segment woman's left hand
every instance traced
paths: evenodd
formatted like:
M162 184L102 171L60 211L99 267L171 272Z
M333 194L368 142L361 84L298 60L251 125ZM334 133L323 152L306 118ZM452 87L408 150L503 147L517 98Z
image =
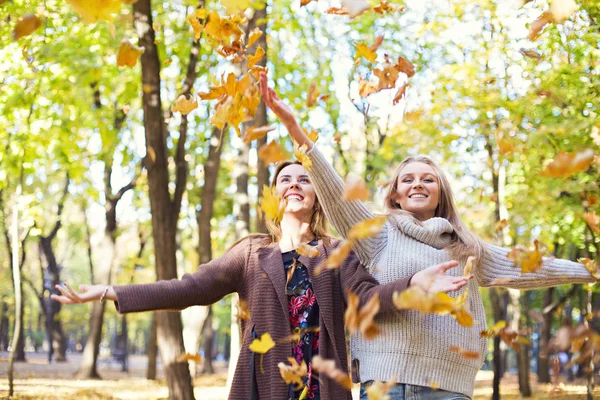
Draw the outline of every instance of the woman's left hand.
M458 290L467 284L469 280L474 276L459 276L459 277L447 275L446 273L449 269L457 267L459 264L456 260L451 261L429 267L416 273L412 278L410 282L410 286L417 286L426 291L433 292L448 292Z

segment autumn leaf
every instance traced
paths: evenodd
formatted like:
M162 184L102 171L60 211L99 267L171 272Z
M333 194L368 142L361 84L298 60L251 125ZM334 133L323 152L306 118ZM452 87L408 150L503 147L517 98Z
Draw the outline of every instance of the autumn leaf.
M140 56L144 53L145 49L144 47L139 47L134 45L127 39L123 39L120 43L117 55L117 66L121 67L126 66L134 67L136 64Z
M150 146L148 146L146 150L147 155L150 159L153 165L156 161L156 153L154 149Z
M42 24L40 18L33 14L25 14L17 23L12 33L13 40L18 40L29 35L39 28Z
M301 243L296 249L296 251L299 255L307 257L316 257L320 255L319 251L318 251L317 247L308 245L309 244Z
M467 277L471 275L472 273L473 263L476 259L476 257L474 256L469 256L465 264L463 272L463 276Z
M316 103L319 96L319 92L317 88L317 85L315 81L311 81L307 94L306 106L309 108L313 107Z
M318 131L312 129L309 131L305 129L303 129L304 132L311 142L312 141L314 144L318 139L318 135L319 137Z
M386 89L394 88L397 80L399 76L399 72L394 65L388 62L387 61L382 69L373 69L373 74L379 79L378 82L377 91L380 91Z
M291 280L297 267L297 262L295 258L293 260L292 267L287 270L286 282L286 286L288 285Z
M373 83L362 78L359 78L359 94L361 98L365 98L369 96L369 95L378 91L377 86Z
M594 151L590 149L586 149L575 153L559 153L556 158L547 164L541 173L544 176L565 178L580 172L587 170L593 161L594 157Z
M67 0L68 3L72 5L74 11L81 15L84 20L89 23L93 23L99 20L112 21L114 14L119 12L122 4L121 0Z
M244 143L248 143L254 140L260 139L260 138L264 137L267 133L272 131L276 129L275 127L268 125L260 127L253 127L247 128L244 133L243 140Z
M336 368L335 361L331 360L327 360L318 355L315 355L312 360L312 366L314 370L320 374L324 375L338 383L342 387L350 391L352 388L352 381L350 376L342 371Z
M363 13L371 8L371 6L369 2L365 0L342 0L341 2L342 8L346 10L351 18L354 18Z
M304 386L304 383L302 379L306 376L308 371L306 363L303 359L300 365L294 357L288 357L288 361L290 362L290 365L287 365L281 361L278 365L281 375L286 384L295 384L295 390L298 390Z
M249 48L263 35L263 31L262 31L257 27L255 28L249 32L248 39L247 48Z
M521 48L519 51L521 54L529 58L531 58L537 60L541 60L542 57L537 51L530 49Z
M541 32L546 25L553 22L553 17L551 12L547 11L539 16L536 20L532 22L529 33L528 38L529 40L534 41L540 36Z
M431 313L441 315L451 315L461 326L472 326L474 322L472 316L468 313L466 300L468 296L468 292L466 289L460 296L453 298L445 293L439 292L434 293L426 291L418 287L414 286L407 289L401 293L395 292L393 296L393 302L396 307L401 310L406 309L416 310L422 313Z
M393 105L394 105L398 104L405 95L406 89L411 85L407 82L400 87L399 88L394 97L393 101Z
M404 11L404 6L394 4L390 4L389 2L382 0L379 4L373 7L373 10L375 13L382 14L394 12L399 12Z
M497 231L501 231L507 227L508 225L508 221L505 219L503 219L495 223L494 228Z
M196 14L190 14L187 18L187 19L191 26L194 32L194 41L198 41L204 29L204 26L200 23Z
M355 240L364 239L375 235L379 233L383 227L387 220L387 216L376 216L376 217L369 219L363 221L353 226L348 233L348 238L351 240Z
M180 363L187 362L191 361L197 363L201 363L202 361L202 357L200 354L196 354L184 353L177 356L176 361L176 362Z
M325 11L326 14L341 15L348 15L349 13L346 9L338 7L331 7Z
M275 346L275 343L272 338L270 334L267 332L262 335L260 339L258 338L254 339L252 343L249 345L249 349L253 352L261 354L265 354Z
M256 80L260 80L260 74L264 72L266 75L268 72L268 68L265 67L260 65L255 65L251 68L250 68L248 73Z
M346 201L358 200L359 201L366 201L370 198L370 193L367 186L363 180L359 177L353 174L349 174L346 178L344 188L343 199Z
M248 58L248 68L250 68L255 64L265 55L265 51L262 47L258 46L254 55L249 55Z
M593 278L597 280L600 280L600 267L594 260L587 258L579 258L577 261L583 264L585 267L590 273Z
M338 268L343 261L347 258L355 242L351 241L343 241L336 249L332 251L325 263L320 265L315 272L317 275L320 274L323 269L333 269Z
M390 397L388 395L389 391L396 385L396 380L391 380L387 382L383 382L376 380L370 385L366 386L365 392L366 392L368 400L390 400Z
M368 302L359 310L359 297L348 290L348 304L344 316L345 325L349 333L351 334L357 331L367 340L373 340L379 333L379 329L373 320L379 311L380 307L379 296L376 294L370 298Z
M226 11L227 14L231 15L245 10L251 6L251 0L220 0L221 4L225 7Z
M251 314L250 312L246 301L242 299L239 299L237 306L237 313L236 317L240 320L250 320Z
M406 74L408 78L409 78L415 75L415 69L414 65L407 60L401 56L399 56L396 65L395 63L395 68L400 72Z
M507 259L515 263L514 267L520 268L522 273L534 272L543 267L543 254L546 250L546 246L535 240L532 247L526 248L522 246L518 246L512 249L507 255Z
M319 0L300 0L300 7L303 7L309 4L314 1L316 2Z
M181 112L181 114L186 115L192 111L197 108L198 104L196 100L195 96L188 100L185 95L180 95L177 99L175 105L171 107L171 112Z
M600 216L597 215L595 211L591 211L593 212L585 212L583 217L586 222L592 231L597 234L600 235Z
M372 63L375 62L377 56L376 51L380 46L383 42L384 36L378 36L372 46L368 46L363 43L355 43L356 50L355 61L359 61L361 57Z
M258 151L258 158L262 160L265 165L269 165L270 163L274 163L287 160L289 158L289 154L275 141L271 141L271 142L260 147Z
M285 208L286 203L277 192L276 188L264 185L262 195L260 202L260 207L266 218L267 218L276 223L279 223L282 219Z
M306 153L307 151L307 145L305 144L301 145L303 146L299 146L294 141L294 154L297 159L307 171L311 171L312 167L312 161Z
M480 353L476 351L472 351L462 348L458 346L451 346L449 349L450 352L456 352L465 358L470 359L477 359L480 357Z
M551 0L550 11L555 23L560 23L564 21L570 17L577 10L578 6L574 0Z

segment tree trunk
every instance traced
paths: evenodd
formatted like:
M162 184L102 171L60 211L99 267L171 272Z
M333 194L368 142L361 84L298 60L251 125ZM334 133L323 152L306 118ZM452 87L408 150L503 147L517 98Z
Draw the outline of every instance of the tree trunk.
M204 352L203 369L203 374L214 374L214 369L212 364L213 352L213 345L214 333L212 325L213 317L212 306L208 306L208 314L205 320L203 330L203 348Z
M0 351L8 351L9 334L8 336L9 328L8 305L3 299L0 304L1 304L2 314L0 318Z
M493 369L494 373L493 384L493 391L492 400L500 400L500 382L504 371L503 366L502 357L501 340L499 336L495 336L493 340L494 347L493 350ZM501 294L497 288L492 287L490 290L490 295L492 308L495 321L505 320L505 306Z
M157 349L157 324L156 313L152 313L152 317L147 342L147 346L146 350L148 361L146 375L146 379L151 380L156 380Z
M519 385L519 390L523 398L524 397L531 397L532 393L529 376L530 376L530 369L529 346L530 345L521 343L518 345L517 358ZM518 296L512 296L516 300L513 304L518 308L518 312L513 312L513 318L517 323L517 331L524 331L530 324L528 315L526 313L524 319L521 313L521 306L519 301L520 295L520 291L515 291L518 292ZM525 291L524 298L524 303L523 310L529 310L529 303L530 293ZM520 316L516 318L515 313Z
M551 365L550 360L550 353L549 344L551 337L551 332L553 316L553 312L546 312L546 309L551 305L553 296L554 288L548 288L544 294L543 310L542 317L543 319L541 328L540 337L538 348L538 383L551 383L550 369Z
M13 281L13 286L15 289L15 322L13 338L17 338L21 337L22 322L23 318L22 311L23 309L22 304L23 300L22 295L21 268L19 261L19 229L18 208L14 206L12 218L12 241L11 245L12 251L11 258ZM8 371L9 389L9 397L14 396L14 364L17 346L13 346L10 354ZM16 205L20 198L22 188L19 184L15 196L15 205Z
M174 197L172 201L169 189L168 149L166 142L166 130L160 94L160 65L152 22L152 14L150 0L139 0L133 4L134 16L134 25L139 36L139 45L145 47L145 51L141 56L142 74L144 123L147 152L145 163L148 173L149 196L152 215L153 241L155 248L155 261L157 280L177 279L176 256L176 244L177 222L187 177L187 165L184 158L186 133L179 137L177 153L175 160L177 171ZM170 399L185 400L194 398L192 383L187 364L176 362L176 358L184 351L180 313L170 312L157 313L157 330L158 346L167 379Z

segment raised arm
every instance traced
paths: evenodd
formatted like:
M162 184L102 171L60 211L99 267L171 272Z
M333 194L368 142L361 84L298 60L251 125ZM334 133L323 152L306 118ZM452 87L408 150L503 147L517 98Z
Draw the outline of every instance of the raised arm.
M595 282L595 280L586 269L584 265L564 259L544 259L543 267L532 273L522 273L507 256L510 250L500 247L485 243L486 253L479 268L474 269L476 279L479 285L484 287L499 286L520 289L533 289L542 288L566 284Z
M109 300L114 300L118 312L123 313L156 310L180 310L195 305L209 305L219 300L227 294L238 291L244 280L244 271L251 248L251 239L246 239L228 251L224 255L198 267L197 271L192 274L184 274L181 279L164 280L146 284L137 284L108 287L99 285L83 286L84 293L76 293L71 289L57 288L61 291L62 297L53 295L53 299L65 304L79 303L97 300L106 292L104 299Z
M314 164L309 173L319 201L323 207L329 221L340 235L347 238L349 230L356 224L366 219L375 217L361 201L343 201L344 184L340 176L309 139L299 125L292 111L277 95L273 89L268 87L266 75L262 73L260 85L262 96L266 104L277 116L286 127L292 139L300 145L307 145L308 155ZM362 263L366 266L372 266L372 262L386 245L388 224L378 234L365 239L358 240L354 247Z

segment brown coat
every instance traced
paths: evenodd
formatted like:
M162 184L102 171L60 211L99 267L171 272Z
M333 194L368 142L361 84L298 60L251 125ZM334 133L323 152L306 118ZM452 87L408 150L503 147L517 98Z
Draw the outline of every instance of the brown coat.
M242 326L242 345L230 393L229 399L249 400L250 390L254 378L260 400L279 400L288 398L288 385L281 379L278 366L279 361L288 364L287 358L292 354L291 342L282 340L291 334L285 285L286 281L281 252L277 243L266 244L263 238L250 237L244 240L220 257L200 266L194 274L186 274L179 280L161 281L148 284L118 286L114 288L118 297L117 310L121 313L165 309L180 310L193 305L210 305L230 293L238 292L241 299L246 301L251 316ZM394 292L406 290L410 278L392 282L381 286L360 264L357 257L352 252L337 270L325 270L317 276L314 270L328 257L340 241L334 240L327 247L320 239L317 246L320 255L312 258L302 256L298 259L308 269L319 307L320 315L319 356L334 360L339 370L348 371L344 321L347 288L358 295L362 305L375 293L379 293L381 312L393 312L392 296ZM264 373L260 369L260 354L255 357L248 347L253 339L253 333L259 337L268 331L277 345L264 355L262 362ZM321 398L326 399L350 399L352 394L321 374Z

